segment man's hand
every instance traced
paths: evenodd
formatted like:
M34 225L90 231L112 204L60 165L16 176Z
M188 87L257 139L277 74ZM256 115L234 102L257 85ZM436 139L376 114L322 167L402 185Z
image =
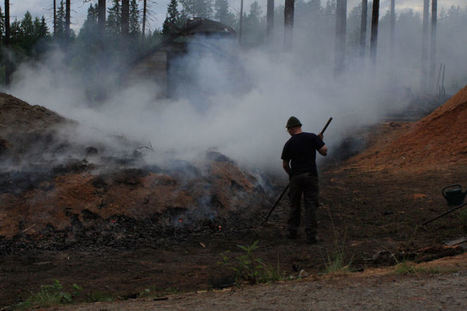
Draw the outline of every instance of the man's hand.
M323 133L319 133L317 136L322 140L323 140Z
M318 151L322 156L326 156L327 154L328 149L326 145L325 145L318 150Z

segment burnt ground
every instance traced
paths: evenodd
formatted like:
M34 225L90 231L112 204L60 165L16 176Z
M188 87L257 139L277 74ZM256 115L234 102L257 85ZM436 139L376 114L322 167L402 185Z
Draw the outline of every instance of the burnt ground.
M456 183L464 183L467 179L467 167L462 166L418 173L390 172L385 171L369 172L353 169L329 169L321 175L322 206L318 210L320 243L311 246L304 243L303 235L296 241L286 240L285 235L287 205L285 199L275 211L266 226L259 226L261 219L242 220L251 228L231 231L226 228L194 233L176 231L146 242L141 240L144 236L127 239L124 235L110 247L90 243L78 244L64 248L35 248L20 240L15 242L14 247L0 257L0 306L12 306L38 291L42 285L58 280L67 288L76 283L84 289L76 301L88 301L104 300L110 297L114 300L124 300L137 297L148 291L154 296L161 296L172 293L228 287L233 285L232 272L219 262L222 254L229 250L228 256L235 257L245 253L237 245L250 245L255 241L259 241L259 247L254 253L268 264L279 266L284 275L295 277L303 270L312 274L322 272L329 260L340 254L353 271L363 271L373 267L392 265L405 260L426 261L463 252L461 248L446 248L442 246L444 242L464 236L466 231L459 212L452 213L424 227L418 225L448 209L440 191L443 186Z

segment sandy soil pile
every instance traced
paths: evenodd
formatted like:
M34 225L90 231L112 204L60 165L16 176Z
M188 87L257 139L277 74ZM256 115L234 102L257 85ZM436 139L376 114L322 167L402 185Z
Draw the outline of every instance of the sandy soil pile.
M421 171L463 165L467 164L467 85L444 104L427 116L414 124L392 122L385 125L395 131L389 135L385 135L384 139L379 141L362 153L349 161L349 166L372 171L385 170L416 170Z

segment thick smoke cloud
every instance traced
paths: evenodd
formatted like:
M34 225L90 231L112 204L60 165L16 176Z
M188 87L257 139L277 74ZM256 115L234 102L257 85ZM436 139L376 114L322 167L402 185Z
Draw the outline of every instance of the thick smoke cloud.
M109 134L121 135L153 147L155 151L147 154L146 161L160 163L164 160L177 158L194 161L206 150L218 150L245 166L274 171L280 171L280 155L284 142L289 138L284 125L289 116L295 115L302 121L305 131L318 132L331 115L334 119L325 136L326 143L332 147L359 127L376 123L390 114L405 108L416 94L420 94L421 21L414 14L400 17L401 23L396 32L397 43L393 57L388 53L387 26L382 22L380 33L377 66L372 66L368 59L358 58L349 44L346 71L336 77L334 70L334 19L320 27L310 27L305 18L297 19L293 48L284 51L280 28L273 44L250 49L241 49L233 42L220 42L215 39L200 38L191 46L188 54L179 61L187 75L177 89L175 98L163 99L157 98L158 86L149 81L141 80L130 84L118 82L123 73L114 66L101 72L100 88L105 88L107 98L90 102L86 75L77 74L64 65L63 53L54 51L39 64L21 66L9 91L14 95L30 103L44 106L66 117L79 121L83 130L75 139L114 142L108 139ZM458 19L455 24L439 22L438 49L438 62L445 62L448 73L447 82L448 91L453 92L467 82L467 64L464 59L467 52L466 25L465 19ZM409 20L404 27L404 18ZM199 46L205 47L201 52Z

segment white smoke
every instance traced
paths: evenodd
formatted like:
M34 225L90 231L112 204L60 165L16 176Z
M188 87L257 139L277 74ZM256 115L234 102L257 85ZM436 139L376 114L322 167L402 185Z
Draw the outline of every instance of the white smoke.
M346 71L337 77L334 73L334 32L333 23L314 32L297 22L293 49L283 52L281 37L274 45L245 50L229 42L219 53L200 53L196 46L223 46L209 39L197 43L181 61L191 83L182 85L176 91L176 99L155 99L159 87L145 80L123 87L114 83L115 77L106 77L109 96L102 102L91 104L86 93L86 84L80 76L64 66L61 52L54 52L39 65L22 65L9 92L31 104L42 105L66 117L79 121L83 128L94 129L81 132L75 139L92 141L103 139L109 134L117 134L152 145L155 152L147 155L147 161L157 163L166 157L193 160L204 151L214 149L248 167L279 171L282 146L289 137L284 127L289 116L294 115L301 120L305 131L318 132L330 116L335 119L325 134L325 142L332 147L358 127L376 123L390 113L404 108L420 85L420 33L416 32L411 38L404 29L398 29L398 47L392 59L387 55L385 39L381 30L378 65L374 68L367 59L348 57ZM467 51L464 28L454 29L449 33L440 24L438 58L445 63L460 87L466 83L467 66L464 57ZM456 50L445 47L451 41Z

